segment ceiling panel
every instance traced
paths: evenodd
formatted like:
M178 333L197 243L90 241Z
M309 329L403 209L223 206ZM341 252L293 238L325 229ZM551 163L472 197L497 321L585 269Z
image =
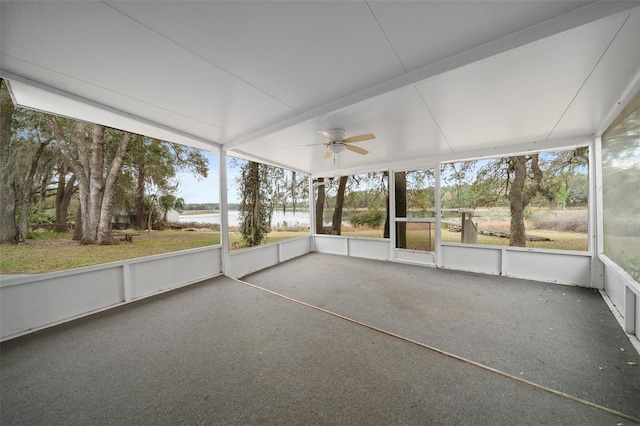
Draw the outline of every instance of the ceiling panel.
M471 149L546 140L550 133L582 86L622 24L624 17L618 16L581 27L466 66L435 77L417 85L427 104L454 151L459 152Z
M613 105L624 95L623 90L627 90L627 84L640 74L640 9L636 8L629 13L623 14L621 18L625 19L623 26L578 94L554 130L550 137L552 139L564 138L579 134L592 134L606 118Z
M405 72L365 2L190 2L187 8L182 2L112 2L108 4L159 33L298 111L304 111L357 91Z
M203 122L234 134L248 132L275 120L282 119L292 114L292 110L260 91L100 2L28 2L16 8L17 3L2 4L3 48L3 69L23 75L31 70L36 74L44 71L36 64L46 64L45 72L53 72L70 79L69 84L61 89L73 94L92 99L104 96L104 91L112 92L111 106L131 112L129 103L134 100L151 105ZM43 37L37 28L47 22L56 22L47 29L55 32L55 37ZM161 121L151 110L141 111L137 108L138 114L154 121ZM24 61L19 69L10 68L12 57ZM82 61L69 59L82 56ZM173 122L179 125L179 118Z
M314 173L326 172L330 175L336 170L352 167L364 167L379 164L388 164L398 161L448 154L452 152L425 105L420 95L414 86L409 86L332 112L260 138L254 142L242 145L239 149L246 153L260 154L263 158L289 167L306 169ZM355 144L371 152L364 156L351 152L340 153L335 159L323 159L326 149L323 145L301 149L300 145L323 143L326 139L316 131L343 128L347 137L367 133L375 133L376 139ZM283 148L276 151L275 147Z
M368 3L406 68L411 71L508 35L587 5L593 1L458 1L443 2L427 1L402 2L401 7L397 1L377 1Z
M577 2L573 1L463 2L348 1L263 2L1 1L0 73L16 83L19 97L34 105L79 117L90 116L116 127L148 128L148 134L195 145L220 143L236 153L318 175L332 175L350 170L380 169L394 164L421 163L503 147L530 144L548 139L581 137L594 131L638 72L639 7L616 38L616 34L636 2ZM371 152L366 157L345 151L334 161L322 159L325 147L300 150L295 146L324 141L316 130L342 126L348 135L374 132L376 140L358 144ZM45 92L72 99L57 101Z

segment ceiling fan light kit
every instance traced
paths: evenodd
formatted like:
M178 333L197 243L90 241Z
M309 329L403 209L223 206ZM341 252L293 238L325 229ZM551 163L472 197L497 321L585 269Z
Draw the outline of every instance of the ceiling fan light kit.
M303 148L312 146L323 145L328 149L324 157L326 159L330 158L333 154L337 154L346 150L354 152L361 155L365 155L369 153L367 150L353 145L347 145L356 142L361 142L375 139L375 135L371 133L354 136L345 139L345 130L341 128L334 128L327 131L319 130L318 133L327 138L330 142L314 144L300 146L299 148Z
M336 154L346 150L347 147L346 144L338 142L333 142L335 143L330 143L327 145L327 149L333 153Z

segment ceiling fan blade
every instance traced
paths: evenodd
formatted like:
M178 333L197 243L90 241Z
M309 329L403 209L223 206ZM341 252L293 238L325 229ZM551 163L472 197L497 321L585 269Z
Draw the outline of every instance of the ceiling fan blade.
M365 134L354 136L347 138L342 141L344 143L348 143L364 141L368 140L375 139L375 135L370 133L369 134Z
M324 159L329 159L332 155L333 153L331 151L327 150L324 156Z
M334 141L336 140L333 135L325 131L319 130L318 133L322 135L328 139L333 142Z
M364 155L368 154L370 152L357 146L351 145L346 145L346 149L359 154Z
M298 148L304 148L316 146L324 146L328 144L326 143L317 143L315 144L300 145L296 147Z

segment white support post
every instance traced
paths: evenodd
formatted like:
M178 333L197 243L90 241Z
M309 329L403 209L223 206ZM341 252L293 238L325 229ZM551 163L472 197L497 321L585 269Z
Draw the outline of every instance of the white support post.
M636 332L635 328L636 308L636 297L634 292L630 287L625 285L624 304L623 314L624 316L624 331L629 334L633 334Z
M603 264L598 255L604 252L603 207L602 176L602 150L601 137L598 136L591 141L589 152L589 163L591 166L589 172L589 225L588 230L590 238L589 241L589 249L592 255L591 268L591 285L593 288L604 289L604 269Z
M441 210L441 198L440 194L441 188L440 189L441 171L442 163L437 163L435 167L435 190L434 192L435 202L435 252L436 250L435 257L436 267L442 267L441 232L441 221L442 217Z
M308 178L309 203L309 223L310 233L312 234L316 233L315 224L315 210L314 205L315 193L315 189L313 185L313 179L311 175L309 175Z
M388 183L389 205L388 210L389 218L388 216L389 228L390 252L390 258L392 261L395 260L396 241L396 222L395 207L396 203L395 198L395 170L388 170Z
M127 303L133 300L133 292L131 280L130 269L130 265L126 263L122 267L123 290L124 302Z
M222 270L223 274L228 274L230 270L229 241L228 210L227 175L227 158L225 149L219 149L219 163L220 205L220 237L222 248Z

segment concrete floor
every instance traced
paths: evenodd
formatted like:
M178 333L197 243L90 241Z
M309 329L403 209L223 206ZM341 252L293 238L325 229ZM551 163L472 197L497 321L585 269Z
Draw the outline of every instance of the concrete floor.
M598 293L586 289L336 256L311 254L245 277L244 281L498 370L489 370L226 277L221 277L3 343L0 348L0 421L1 425L187 424L559 424L630 425L640 416L640 367L627 365L640 359ZM575 400L505 376L503 372L573 396Z

